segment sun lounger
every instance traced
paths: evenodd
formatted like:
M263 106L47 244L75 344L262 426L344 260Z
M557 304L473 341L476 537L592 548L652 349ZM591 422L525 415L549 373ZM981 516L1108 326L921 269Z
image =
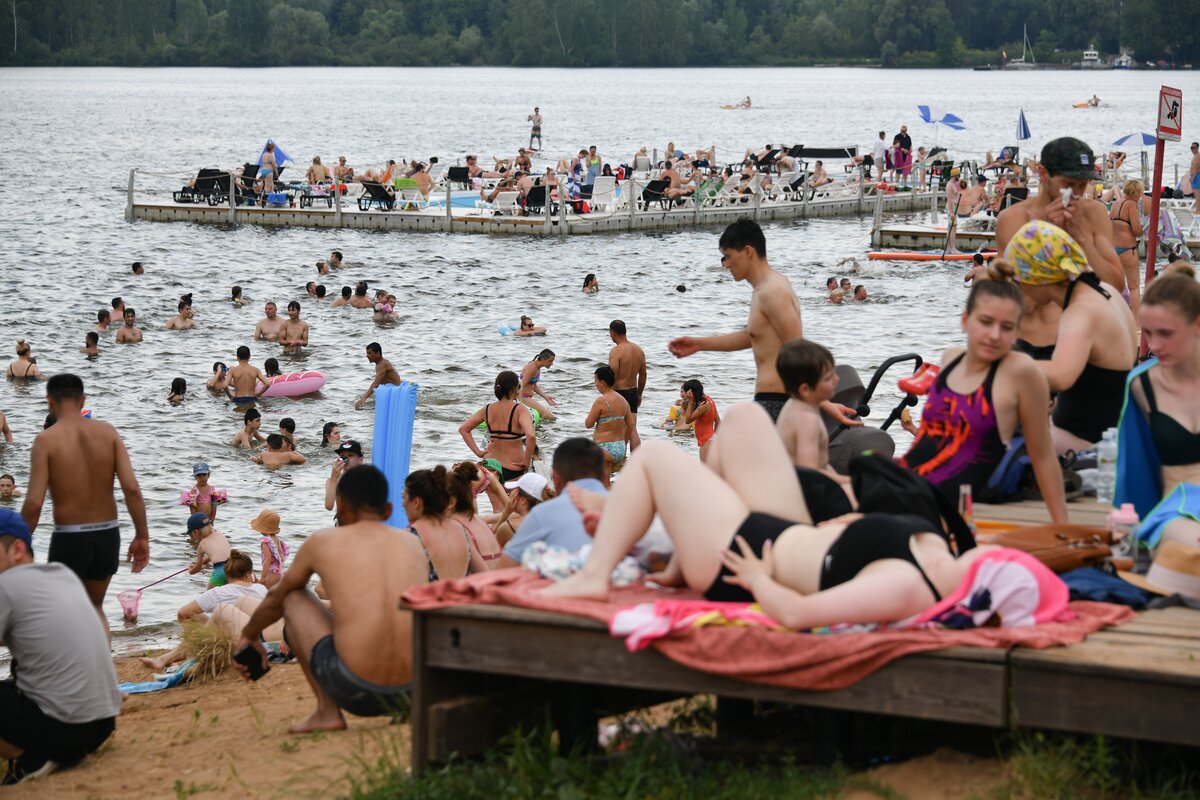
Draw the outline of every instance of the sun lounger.
M1178 223L1180 230L1184 237L1189 235L1197 230L1197 226L1200 225L1195 214L1189 208L1176 206L1172 206L1170 210Z
M1029 189L1026 187L1007 187L1002 196L1000 206L1001 210L1005 209L1013 204L1027 199L1029 195Z
M520 204L527 214L539 214L543 212L547 204L547 187L543 184L538 184L531 188L524 199Z
M228 173L219 169L206 168L200 169L191 186L184 186L178 191L172 193L173 201L179 203L198 203L205 199L211 206L219 205L221 195L227 193L229 180Z
M418 210L428 206L428 200L421 192L415 179L409 178L396 178L394 182L394 190L404 210L409 211Z
M446 164L438 163L428 167L427 172L432 184L436 186L443 178L446 172Z
M672 202L664 193L666 189L670 187L670 181L665 179L655 179L646 183L641 192L640 204L643 209L648 209L652 203L658 203L663 210L668 210Z
M493 211L496 215L513 215L517 214L519 207L518 202L520 197L520 193L516 191L503 191L498 193L492 201L480 201L480 207L486 209Z
M590 203L592 209L597 210L601 207L608 211L616 210L616 180L612 177L601 176L596 178L595 182L592 187Z
M453 166L448 168L446 178L447 182L460 184L468 189L472 186L468 168L464 166Z
M383 210L392 210L395 205L395 194L377 182L363 181L363 193L358 199L359 210L366 211L375 206Z

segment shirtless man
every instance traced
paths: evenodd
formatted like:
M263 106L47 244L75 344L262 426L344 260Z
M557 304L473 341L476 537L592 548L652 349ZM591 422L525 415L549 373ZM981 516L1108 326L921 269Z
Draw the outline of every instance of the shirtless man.
M87 331L85 339L85 346L80 348L80 352L88 356L95 356L99 354L98 346L99 334L94 331Z
M176 330L193 329L195 326L192 309L190 305L181 300L178 304L178 313L176 317L170 319L165 323L164 328L168 330Z
M542 145L542 135L541 131L543 120L538 107L535 107L533 113L527 117L527 121L531 122L531 132L528 146L530 150L536 151L541 149ZM538 148L533 148L533 142L536 137L538 144Z
M322 164L319 156L314 156L311 164L306 173L306 181L310 184L318 184L326 182L329 178L329 173L327 168Z
M641 347L627 338L627 329L623 320L613 320L609 325L610 338L615 343L608 356L608 363L616 377L614 390L626 400L630 408L633 424L630 434L630 449L633 450L640 446L640 437L636 429L637 415L647 381L647 366L644 352Z
M1192 142L1190 146L1190 151L1192 155L1191 161L1186 180L1187 186L1190 186L1194 201L1193 213L1200 216L1200 143Z
M132 343L140 343L143 339L143 335L141 329L136 326L136 311L132 308L124 308L123 313L124 326L117 331L115 338L115 342L119 344Z
M343 253L339 250L332 250L328 259L328 264L330 268L337 269L343 267Z
M111 315L113 319L121 319L124 313L125 303L121 297L116 297L111 300L111 306L112 308Z
M301 305L296 301L291 301L288 305L288 319L283 323L278 336L278 341L287 351L295 351L302 347L308 347L309 328L308 323L300 319Z
M148 564L149 539L144 500L127 452L117 431L108 423L81 417L85 399L83 380L69 373L51 376L46 387L48 408L58 422L37 435L32 444L30 473L21 514L32 533L38 525L48 488L52 499L55 528L51 536L47 561L64 563L82 580L90 600L104 621L101 607L110 581L118 567L120 540L117 506L113 494L113 477L119 482L136 532L126 554L136 574Z
M333 170L335 178L339 181L347 181L353 178L353 169L346 164L346 156L339 156L338 164L334 166Z
M685 181L675 169L671 160L667 160L664 165L664 168L657 178L660 180L667 180L670 184L663 192L664 196L671 198L675 198L692 193L695 189L694 185L689 188L686 184L691 183L695 174Z
M257 367L249 363L251 356L250 349L246 346L240 346L236 352L238 363L228 372L228 380L225 391L237 407L246 406L253 407L259 396L263 394L271 384L271 380Z
M398 532L384 523L392 513L386 477L374 466L364 464L347 471L337 486L338 527L314 532L300 547L291 565L246 623L235 649L253 648L267 666L267 655L260 638L264 628L284 618L290 646L298 659L316 699L316 710L304 721L289 728L292 734L346 728L343 710L360 717L405 713L409 706L409 687L412 676L412 615L399 607L399 597L410 588L428 581L429 562L419 538L407 531ZM306 587L313 573L319 576L324 593L337 612L335 617ZM245 678L249 671L238 665Z
M366 356L369 362L375 365L375 376L373 381L365 392L355 403L355 410L361 410L367 400L380 385L401 385L401 379L397 371L390 361L383 358L380 344L375 341L366 346Z
M1040 189L1037 195L1012 205L1000 214L996 223L996 247L1002 253L1015 232L1029 220L1045 220L1067 231L1079 244L1087 255L1089 264L1102 281L1120 289L1125 287L1125 275L1112 239L1112 222L1105 206L1100 201L1084 199L1083 193L1088 183L1095 179L1094 156L1089 146L1078 139L1063 137L1052 141L1043 148L1037 169L1040 177ZM1034 305L1027 299L1015 348L1039 360L1049 360L1053 353L1061 310L1056 304ZM1068 206L1064 208L1062 200L1064 188L1072 190ZM974 277L978 268L967 274L967 281Z
M979 174L974 185L969 188L962 195L959 204L958 217L968 217L989 207L990 201L987 192L987 180L985 176Z
M668 344L669 351L680 358L702 351L732 351L752 349L756 363L755 400L776 420L788 398L774 364L782 343L803 337L800 306L788 279L773 269L767 260L765 236L757 223L748 219L741 219L727 227L719 241L723 265L737 281L748 280L753 290L747 326L742 331L710 337L679 336ZM860 426L863 422L851 418L852 410L826 400L821 409L843 425Z
M231 446L249 449L265 444L267 440L259 432L261 425L261 414L255 408L249 408L244 415L244 427L230 441Z
M525 148L519 148L517 155L513 162L513 167L527 173L532 170L532 165L531 160Z
M815 188L832 183L824 167L822 161L816 160L811 175L809 185Z
M102 309L96 313L98 322L94 329L96 332L107 332L112 322L111 313L108 309Z
M305 457L297 452L286 450L284 447L285 439L280 433L273 433L266 437L267 448L265 452L254 455L251 459L254 463L258 463L271 468L292 464L302 464L306 463Z
M356 286L352 297L350 298L349 303L353 308L364 309L373 309L374 305L371 299L367 296L368 284L364 281L360 281Z
M277 341L285 320L277 316L277 305L273 302L267 302L264 309L265 317L257 323L254 334L255 340L266 340Z

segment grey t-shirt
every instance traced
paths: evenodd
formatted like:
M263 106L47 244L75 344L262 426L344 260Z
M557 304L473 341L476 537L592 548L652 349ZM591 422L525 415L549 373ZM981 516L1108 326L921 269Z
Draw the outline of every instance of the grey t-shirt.
M79 578L67 567L59 563L15 565L0 573L0 638L11 651L17 664L16 686L48 716L61 722L79 724L117 716L122 706L110 649L103 628Z

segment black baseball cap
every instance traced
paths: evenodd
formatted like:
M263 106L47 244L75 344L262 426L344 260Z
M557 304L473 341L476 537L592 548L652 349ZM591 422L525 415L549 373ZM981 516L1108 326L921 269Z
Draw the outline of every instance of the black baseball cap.
M343 440L337 447L335 452L340 456L347 456L352 454L363 458L362 446L355 440Z
M1046 144L1041 151L1041 165L1052 175L1062 175L1069 178L1088 180L1094 179L1098 176L1097 165L1093 151L1084 141L1071 137L1061 137Z

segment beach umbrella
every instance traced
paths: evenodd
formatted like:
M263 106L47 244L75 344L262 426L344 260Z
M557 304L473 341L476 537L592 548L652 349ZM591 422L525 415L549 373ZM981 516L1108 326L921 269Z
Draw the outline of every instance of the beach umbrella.
M1112 143L1116 146L1135 146L1148 147L1155 144L1157 140L1154 134L1143 132L1129 134L1121 137Z
M1023 141L1031 138L1030 130L1025 117L1023 109L1021 109L1018 118L1016 135L1018 141Z
M940 109L934 109L927 105L918 105L917 107L921 118L924 122L935 125L935 145L937 140L938 126L943 125L952 129L961 131L965 129L965 125L962 119L954 114L945 112Z
M276 164L280 166L287 162L293 162L293 159L289 156L276 144L275 147L275 152ZM265 153L267 144L273 143L273 139L268 139L260 152L260 156L258 162L260 165L262 162L262 157Z

